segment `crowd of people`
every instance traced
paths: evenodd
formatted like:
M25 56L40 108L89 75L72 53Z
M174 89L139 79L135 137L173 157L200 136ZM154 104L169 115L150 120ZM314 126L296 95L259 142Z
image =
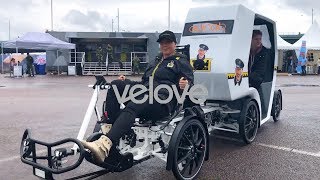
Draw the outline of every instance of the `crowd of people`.
M318 58L315 62L307 57L305 53L300 53L298 58L295 59L293 55L291 54L289 54L284 62L285 67L284 67L286 71L287 71L289 76L292 76L293 73L298 74L303 76L308 74L315 74L319 75L320 73L320 58Z
M24 61L25 59L26 63L26 68L25 70L24 64L19 61L16 62L16 60L13 56L10 60L10 77L14 77L14 66L21 66L21 72L20 72L22 77L24 74L28 74L29 77L34 77L34 67L33 62L34 64L34 59L28 52L26 58L21 61Z

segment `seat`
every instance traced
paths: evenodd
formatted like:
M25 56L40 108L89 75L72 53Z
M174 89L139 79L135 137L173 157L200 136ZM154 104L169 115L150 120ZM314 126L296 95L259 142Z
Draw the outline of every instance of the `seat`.
M156 126L154 125L166 123L176 116L178 115L178 114L182 109L182 105L177 103L177 105L171 113L167 116L163 118L159 119L151 119L139 118L139 122L138 126L143 127Z

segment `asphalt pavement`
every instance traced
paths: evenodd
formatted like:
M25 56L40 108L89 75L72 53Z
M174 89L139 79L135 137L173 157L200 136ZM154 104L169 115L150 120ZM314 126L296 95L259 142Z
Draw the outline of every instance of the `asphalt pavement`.
M227 136L215 135L210 137L210 159L204 163L198 179L236 180L235 179L297 180L305 179L320 180L320 76L277 76L277 87L283 91L283 108L280 121L276 123L271 119L259 128L255 142L249 145L245 145L234 136ZM68 137L76 138L79 129L84 116L92 94L92 89L88 88L87 84L93 84L95 80L92 76L73 77L63 76L42 76L18 78L8 78L0 74L0 179L37 179L32 173L32 167L22 163L19 156L19 150L22 134L26 128L32 128L32 137L49 142L53 142ZM120 173L110 173L95 179L128 179L132 180L149 179L174 179L173 173L165 170L165 162L158 159L153 158ZM55 176L56 179L65 179L102 169L85 161L76 169L64 174ZM106 94L103 90L98 104L99 108ZM93 121L86 135L89 135L93 128ZM109 81L117 77L106 77ZM97 119L93 115L92 119Z

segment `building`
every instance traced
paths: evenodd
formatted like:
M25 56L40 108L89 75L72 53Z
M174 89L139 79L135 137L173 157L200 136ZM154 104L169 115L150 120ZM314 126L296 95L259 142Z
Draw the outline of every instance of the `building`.
M64 32L48 31L49 34L59 39L76 44L76 48L75 52L62 51L58 53L54 52L47 52L47 70L54 69L54 63L58 56L63 56L67 59L71 59L70 65L76 65L78 74L81 70L82 73L90 75L99 74L106 72L110 74L126 73L130 75L132 67L132 60L136 55L140 60L140 70L142 71L145 69L151 58L154 58L159 52L159 44L156 42L159 34L158 32L153 33L137 32ZM179 43L181 33L176 33L177 40ZM106 64L108 64L108 71L106 68ZM82 71L80 67L83 67Z

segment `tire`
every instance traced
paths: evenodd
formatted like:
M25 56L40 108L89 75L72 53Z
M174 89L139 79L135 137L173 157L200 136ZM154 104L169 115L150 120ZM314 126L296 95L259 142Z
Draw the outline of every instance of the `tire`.
M243 106L240 114L239 125L239 132L241 137L246 144L249 144L253 142L256 136L260 120L260 115L258 107L255 101L248 99L246 99L243 104Z
M193 179L197 176L201 169L204 161L207 149L207 141L206 130L203 125L199 120L195 119L190 119L183 125L177 138L177 143L174 150L173 163L172 171L175 177L180 180L189 180Z
M23 135L20 146L20 156L24 158L30 156L32 153L32 146L30 142L31 136L31 134L29 129L26 129Z
M280 91L275 91L274 94L272 107L271 114L273 118L274 122L275 122L279 121L282 108L282 95Z

